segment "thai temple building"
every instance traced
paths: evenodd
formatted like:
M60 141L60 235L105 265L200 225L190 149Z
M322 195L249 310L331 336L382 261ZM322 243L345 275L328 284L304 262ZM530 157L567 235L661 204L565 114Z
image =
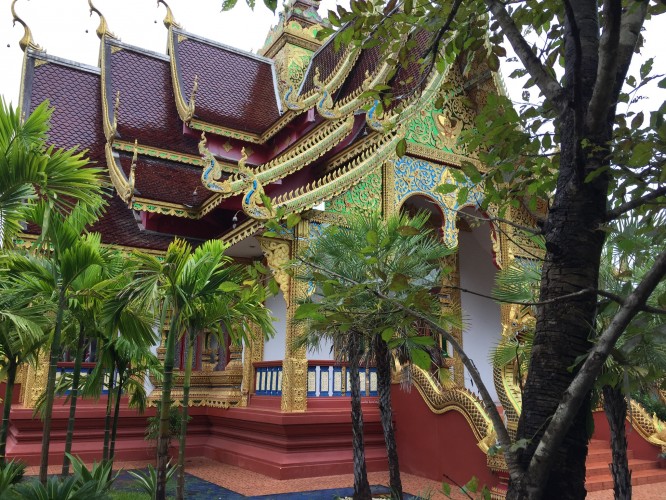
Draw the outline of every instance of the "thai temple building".
M459 250L449 263L455 270L450 283L490 295L496 272L516 259L530 259L540 250L509 225L470 224L460 213L478 214L484 191L467 180L460 168L463 161L472 161L481 172L485 165L456 142L461 130L473 126L476 113L492 95L505 92L498 74L483 66L456 60L442 73L421 74L417 61L394 73L378 46L365 49L333 43L340 32L321 42L316 35L325 24L318 12L318 0L291 0L257 54L226 46L184 30L164 1L167 53L157 53L124 43L112 34L102 14L91 4L99 19L99 64L93 67L49 55L34 43L27 27L21 45L25 53L19 106L26 115L47 98L55 108L49 140L58 147L87 149L90 159L107 171L111 186L106 212L94 228L108 247L162 254L175 236L196 243L213 238L229 243L228 254L242 263L260 260L273 271L281 291L266 302L276 319L276 336L264 342L260 331L247 345L225 349L200 338L192 384L188 452L282 479L346 473L352 471L351 428L347 371L326 345L315 351L292 347L300 327L291 320L298 300L307 291L281 268L323 225L344 223L346 214L379 210L383 215L427 210L444 243ZM473 474L499 494L507 477L502 458L488 453L495 440L493 427L459 359L450 351L451 383L445 388L431 374L414 367L410 392L396 383L392 392L401 470L440 481L445 474L464 485ZM455 333L482 373L512 432L516 430L521 406L518 374L513 367L493 368L488 356L504 335L513 335L534 320L529 311L453 291L442 306L462 308L465 328ZM45 386L47 367L45 363L22 371L19 401L12 413L8 454L38 464L42 434L40 421L32 418L34 404ZM665 427L632 402L634 431L628 434L634 459L655 474L658 447L666 445ZM362 375L368 470L384 470L387 465L376 395L376 373L369 367ZM99 457L102 439L103 402L83 401L77 414L74 453L90 459ZM116 455L121 459L149 459L155 450L144 439L146 416L123 407ZM590 457L588 488L608 488L608 432L602 411L595 413L597 428ZM298 225L276 238L262 238L265 222L278 210L302 216ZM51 451L62 456L68 406L55 406ZM364 91L381 84L399 98L380 112ZM418 59L430 51L430 34L412 32ZM536 223L524 208L510 208L507 218L527 227ZM160 400L160 386L153 381L151 400ZM406 138L405 155L397 157L396 146ZM435 189L448 183L456 187L445 195ZM177 402L182 377L176 376L174 398ZM444 88L444 105L437 109L434 103ZM264 193L272 202L270 207L261 202Z

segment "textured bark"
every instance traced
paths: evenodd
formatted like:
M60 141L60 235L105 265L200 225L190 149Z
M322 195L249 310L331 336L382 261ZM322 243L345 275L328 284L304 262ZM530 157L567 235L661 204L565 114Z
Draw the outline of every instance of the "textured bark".
M115 399L114 412L112 422L111 435L110 439L109 460L112 461L114 460L116 439L118 426L122 392L124 381L121 373L119 369L119 378L118 383L115 390L116 392Z
M625 428L625 422L627 411L627 403L625 398L620 389L616 387L603 386L604 408L610 431L612 455L611 472L613 476L614 488L614 496L615 500L623 500L630 499L632 494L631 477L631 472L629 468L627 452L627 442Z
M578 356L589 351L596 313L596 296L592 294L556 301L558 297L586 289L598 289L599 263L605 235L598 229L606 215L608 176L603 174L591 182L585 183L586 174L605 164L611 127L607 127L605 137L588 138L600 148L592 154L582 149L582 140L586 138L583 115L591 96L597 69L598 26L596 2L573 2L565 23L566 90L569 97L557 124L561 139L561 153L556 193L545 223L546 253L542 273L540 302L556 300L537 307L537 321L533 348L523 395L523 404L517 438L529 440L529 446L518 455L522 466L527 468L552 416L577 372L570 370ZM518 485L511 481L507 498L544 498L562 500L585 498L585 466L588 439L586 422L590 411L588 394L558 449L553 451L553 459L544 482L527 475Z
M396 438L393 423L393 418L391 398L391 354L386 343L379 335L374 338L375 344L375 352L378 380L379 409L387 453L389 470L389 483L392 499L403 499L403 493L400 472Z
M182 414L179 445L178 465L177 500L183 500L185 493L185 457L188 419L189 398L194 349L194 335L190 332L187 344L187 353L183 387Z
M360 360L363 352L360 339L360 335L356 332L350 331L349 368L350 372L351 394L351 414L352 424L353 446L354 478L354 489L353 500L368 500L372 498L371 492L368 480L365 458L363 428L363 417L361 403L359 368Z
M160 420L157 453L157 481L156 500L166 500L167 467L169 462L169 456L168 452L170 437L169 420L170 408L172 403L171 398L175 351L175 340L177 336L177 328L179 317L179 311L173 311L172 319L166 341L166 347L164 365L164 375L161 402L160 403Z
M45 485L47 481L48 469L48 461L50 445L50 434L52 414L55 396L55 387L57 367L61 352L61 338L63 318L64 311L67 305L64 289L59 294L58 307L53 337L51 345L49 360L49 366L47 378L45 407L43 419L43 434L41 452L41 457L39 478L41 483Z
M12 400L15 383L17 368L17 366L13 359L10 359L7 373L6 386L4 397L3 416L2 426L0 430L0 467L4 467L6 462L6 448L7 438L10 421L10 415L12 404Z
M82 358L83 354L84 338L84 331L82 326L80 326L77 342L75 357L75 362L72 379L72 386L70 394L70 406L63 462L61 473L63 477L69 475L70 460L68 456L71 452L75 422L75 417L78 398L78 390L80 379Z
M113 367L109 375L109 380L107 386L107 403L105 415L104 441L103 446L103 460L109 460L109 449L111 433L111 416L113 404L113 388L115 371Z

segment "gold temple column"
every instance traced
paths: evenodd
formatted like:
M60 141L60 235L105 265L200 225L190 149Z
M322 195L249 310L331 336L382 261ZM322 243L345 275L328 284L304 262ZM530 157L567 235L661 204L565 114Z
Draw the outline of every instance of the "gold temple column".
M298 299L305 296L307 285L294 279L285 271L284 267L290 260L307 242L309 235L309 221L300 221L294 229L294 240L285 240L273 238L259 238L264 254L276 280L283 294L287 307L286 314L285 355L282 366L282 376L281 389L282 393L281 406L282 411L293 412L305 411L307 407L307 367L306 348L293 348L293 341L300 334L301 326L293 322L293 315L298 305Z
M252 330L243 346L242 372L243 376L242 381L242 397L239 406L247 406L250 394L255 386L255 375L253 363L262 361L264 349L264 335L262 331L258 326L253 324Z
M49 359L49 355L48 351L42 351L34 366L28 365L23 365L22 369L23 373L21 380L20 402L27 408L35 408L36 404L46 387L48 375Z

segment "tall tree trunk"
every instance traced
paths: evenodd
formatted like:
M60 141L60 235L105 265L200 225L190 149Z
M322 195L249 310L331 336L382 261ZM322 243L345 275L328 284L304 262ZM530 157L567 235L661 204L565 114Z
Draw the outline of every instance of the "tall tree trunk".
M156 500L166 500L166 481L167 467L169 460L169 455L170 427L169 422L170 408L172 403L171 398L175 351L175 342L177 335L177 328L179 317L179 311L174 310L169 330L167 334L166 343L166 349L164 363L164 374L162 392L160 407L160 420L158 440L157 461L157 485Z
M109 460L109 451L111 432L111 416L113 404L113 391L115 375L115 367L112 367L109 376L109 380L107 384L107 403L105 417L104 442L103 447L103 460Z
M64 311L67 305L65 291L61 289L59 293L58 307L55 324L53 337L50 350L49 365L45 397L45 406L43 420L43 434L41 452L41 457L39 478L41 483L45 485L47 481L48 471L48 465L52 414L55 397L55 387L57 367L61 352L61 341L62 327Z
M188 332L187 351L186 363L183 384L182 414L179 445L178 467L177 500L183 500L185 491L185 459L188 416L189 395L191 382L191 376L193 360L194 344L196 337L192 332Z
M378 381L379 408L388 459L389 473L389 479L392 499L402 499L403 495L400 473L396 439L393 423L393 418L391 398L391 354L386 343L378 334L375 338L375 350Z
M615 500L621 500L630 499L632 495L631 476L631 472L629 468L627 452L627 442L625 428L625 422L627 411L627 403L625 397L619 387L612 387L607 385L603 387L604 409L609 426L610 432L612 455L611 472L613 476L614 488L614 496Z
M606 172L586 183L587 175L608 163L608 145L611 138L613 109L608 111L610 123L601 134L593 135L586 130L585 115L597 75L599 29L597 3L587 0L567 4L576 23L565 15L565 98L556 125L560 138L560 157L556 191L543 228L546 242L546 253L542 270L540 301L547 303L537 307L537 320L533 347L523 395L523 406L516 439L526 439L529 445L519 453L519 462L527 468L551 418L578 369L571 369L578 357L587 353L590 347L589 339L595 335L596 295L591 293L565 300L558 300L563 295L598 287L599 268L605 233L601 230L607 209L609 177ZM545 482L527 474L518 484L510 482L507 498L543 498L557 500L577 500L585 497L585 465L588 439L587 424L591 409L588 395L567 432L561 445L554 453L552 465L544 472Z
M115 456L115 448L119 417L123 384L124 382L122 372L118 369L119 377L118 383L116 387L115 404L114 412L112 422L111 438L110 442L109 459L111 461L113 461Z
M363 350L359 332L349 331L349 340L350 346L349 365L351 389L351 411L353 442L354 486L353 500L367 500L372 498L371 492L368 480L364 449L363 420L361 401L359 366Z
M78 390L79 386L83 353L84 339L84 327L80 325L75 356L75 362L72 379L72 386L70 394L70 408L67 431L61 476L68 476L70 463L68 455L71 453L74 429L75 425L75 417L78 398Z
M13 358L9 360L5 393L3 403L3 417L2 426L0 430L0 468L4 467L6 463L6 447L8 432L10 421L10 415L12 404L13 392L15 383L17 368L17 364Z

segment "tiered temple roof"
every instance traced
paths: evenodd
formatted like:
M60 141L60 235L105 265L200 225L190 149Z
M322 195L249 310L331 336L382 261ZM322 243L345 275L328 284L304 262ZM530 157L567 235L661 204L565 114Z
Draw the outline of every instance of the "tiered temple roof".
M352 46L336 49L332 38L318 48L315 32L324 23L316 12L317 1L296 0L281 17L279 26L272 30L263 51L269 58L238 50L184 31L176 22L168 6L164 23L168 30L167 56L123 43L110 33L102 14L90 4L101 20L97 33L100 38L99 69L48 56L33 44L25 46L26 57L22 91L24 111L29 112L46 98L55 106L50 141L58 146L88 148L90 159L107 167L114 189L107 212L96 228L109 244L163 250L175 234L190 239L220 237L235 241L254 232L273 213L263 206L259 194L264 193L287 212L301 212L348 190L393 155L397 141L402 137L398 124L407 114L415 112L418 100L410 99L379 117L363 92L379 84L390 86L394 95L408 95L439 88L443 76L422 76L417 62L393 72L378 46L362 50ZM292 54L311 60L301 73L302 82L289 71ZM431 48L427 33L411 33L419 58ZM240 213L242 232L235 228L239 210L244 210L258 222L242 222L249 217Z

